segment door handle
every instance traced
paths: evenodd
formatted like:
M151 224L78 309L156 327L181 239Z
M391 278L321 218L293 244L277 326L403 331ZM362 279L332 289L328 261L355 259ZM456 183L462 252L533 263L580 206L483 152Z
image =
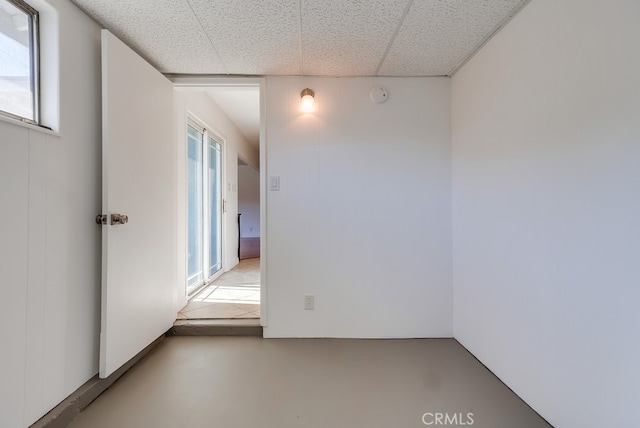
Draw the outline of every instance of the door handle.
M127 223L128 223L128 217L129 216L120 214L114 213L112 214L111 215L111 225L116 225L120 224L123 225Z

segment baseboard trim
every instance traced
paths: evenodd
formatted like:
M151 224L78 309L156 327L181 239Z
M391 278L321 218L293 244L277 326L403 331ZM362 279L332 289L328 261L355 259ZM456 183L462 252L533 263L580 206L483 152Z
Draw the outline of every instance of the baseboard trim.
M64 428L80 413L86 408L101 394L112 385L133 366L164 340L165 335L162 335L112 374L105 379L101 379L96 375L80 387L69 396L36 422L29 427L31 428Z

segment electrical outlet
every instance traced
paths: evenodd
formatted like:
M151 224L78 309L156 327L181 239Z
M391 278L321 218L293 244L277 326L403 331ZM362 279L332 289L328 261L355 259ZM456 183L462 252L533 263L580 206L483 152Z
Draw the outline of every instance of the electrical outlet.
M312 294L305 294L304 297L304 309L307 310L314 310L315 302L315 296Z

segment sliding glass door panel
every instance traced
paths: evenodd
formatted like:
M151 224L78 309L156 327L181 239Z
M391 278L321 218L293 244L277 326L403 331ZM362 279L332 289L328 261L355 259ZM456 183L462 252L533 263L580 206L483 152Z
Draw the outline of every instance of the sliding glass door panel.
M209 240L209 277L213 275L222 268L222 188L221 153L221 146L214 138L209 137L208 151L209 159L209 181L208 185L209 189Z
M188 190L187 237L188 242L187 249L187 284L190 288L199 286L204 282L203 257L203 191L203 184L202 180L203 168L203 133L189 125L187 138L188 140L188 164L187 168Z
M222 257L224 204L223 195L223 146L206 127L199 126L191 122L187 127L188 164L187 168L188 198L187 229L187 284L189 294L193 294L203 285L213 280L215 275L222 270L223 262Z

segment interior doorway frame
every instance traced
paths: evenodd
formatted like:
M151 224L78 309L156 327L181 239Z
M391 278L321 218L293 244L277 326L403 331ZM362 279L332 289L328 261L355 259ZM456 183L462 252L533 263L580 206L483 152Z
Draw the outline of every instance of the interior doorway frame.
M267 240L266 217L267 213L266 206L267 187L266 182L267 159L266 154L266 127L265 120L266 116L265 77L223 77L201 76L166 75L176 88L204 89L214 87L254 87L259 89L260 99L260 131L259 154L260 200L260 325L266 328L268 319L267 292L268 288L267 279Z

